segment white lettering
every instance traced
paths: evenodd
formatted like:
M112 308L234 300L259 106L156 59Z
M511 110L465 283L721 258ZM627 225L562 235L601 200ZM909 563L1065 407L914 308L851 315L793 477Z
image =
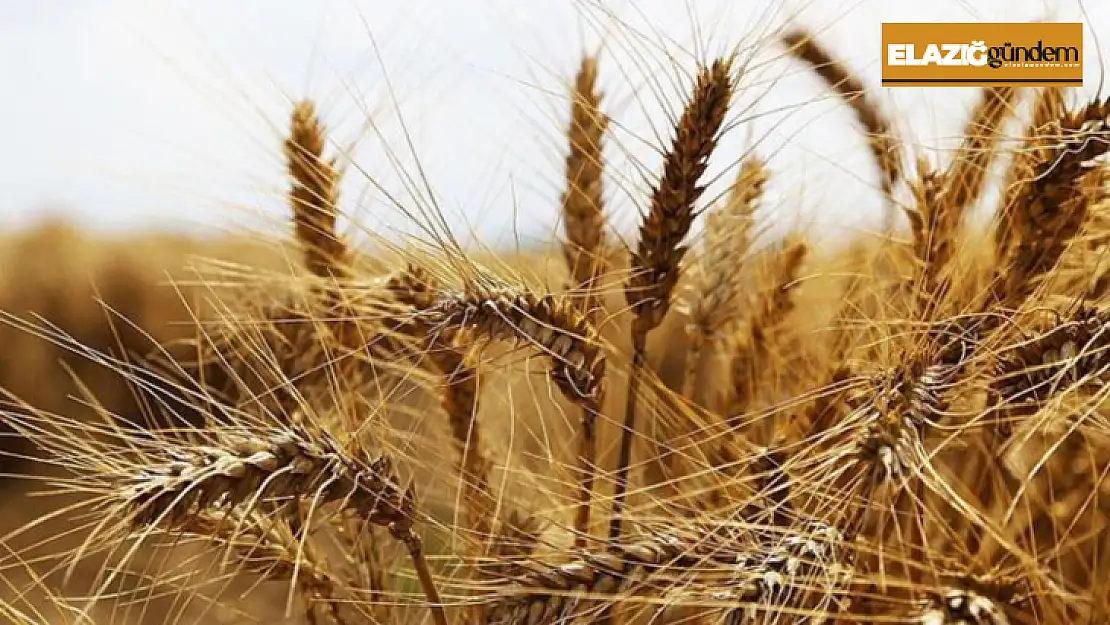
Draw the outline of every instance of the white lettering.
M929 44L922 58L922 64L933 64L940 65L944 61L939 46L936 44Z
M888 54L887 61L888 65L896 66L901 66L906 65L906 44L888 44Z
M923 65L920 59L915 58L915 44L906 44L906 65Z
M928 44L921 58L915 56L915 44L887 44L887 64L893 66L923 66L927 65L950 66L985 66L988 62L987 47L984 41L973 41L969 44L944 43L940 44Z
M968 63L973 66L982 66L986 65L988 61L987 54L987 48L984 41L972 41L966 53L966 59Z
M942 44L942 47L945 53L942 64L947 65L961 65L963 64L959 56L961 50L964 46L957 44Z

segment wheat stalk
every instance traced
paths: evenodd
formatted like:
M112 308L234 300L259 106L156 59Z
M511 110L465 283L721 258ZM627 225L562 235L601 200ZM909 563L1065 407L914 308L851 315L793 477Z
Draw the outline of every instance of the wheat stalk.
M631 258L630 278L625 288L625 298L634 316L631 327L632 359L609 530L610 542L619 539L635 428L639 386L646 357L646 342L649 332L660 325L669 310L674 289L679 277L681 261L687 249L682 243L689 231L695 215L695 204L705 189L700 182L718 139L732 95L731 59L718 59L711 65L700 70L690 99L676 127L676 135L671 148L665 157L662 177L653 191L649 210L640 229L640 238Z

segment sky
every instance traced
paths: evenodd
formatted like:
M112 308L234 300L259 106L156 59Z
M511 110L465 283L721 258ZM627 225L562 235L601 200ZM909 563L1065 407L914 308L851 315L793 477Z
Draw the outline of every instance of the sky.
M740 157L752 151L767 161L772 177L762 210L771 228L807 227L820 234L869 227L883 210L870 157L850 113L804 67L785 59L769 34L788 22L807 28L860 75L909 141L942 162L977 94L973 88L879 88L880 26L883 21L972 21L1081 20L1087 24L1085 93L1095 94L1110 44L1110 2L998 0L686 0L405 0L0 0L0 105L6 148L0 152L0 228L22 227L58 215L99 230L159 229L238 231L282 228L286 215L280 142L293 100L315 98L346 168L341 200L347 229L388 237L427 233L419 227L438 215L457 238L498 246L547 241L557 229L568 86L583 51L600 53L603 105L615 122L606 146L608 212L617 232L635 224L669 136L668 122L678 114L696 62L738 47L746 63L725 139L712 162L710 196L722 190Z

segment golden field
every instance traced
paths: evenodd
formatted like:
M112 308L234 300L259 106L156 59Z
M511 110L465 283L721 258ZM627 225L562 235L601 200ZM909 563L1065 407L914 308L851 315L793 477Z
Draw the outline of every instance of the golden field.
M726 195L706 195L705 169L730 121L742 73L733 56L688 67L687 104L663 143L637 231L626 247L608 229L606 147L615 124L596 85L599 60L585 57L569 91L562 230L551 250L511 254L462 250L449 237L354 249L336 231L340 170L311 100L294 105L283 150L288 172L289 239L188 240L156 235L100 241L58 224L6 239L0 265L6 437L1 614L20 625L56 623L435 623L515 624L576 623L1105 623L1110 617L1110 567L1106 563L1110 451L1104 391L1110 341L1105 256L1110 105L1055 88L986 87L968 116L960 148L951 155L916 154L859 81L806 32L782 34L779 44L850 106L869 141L892 225L834 248L817 246L803 230L757 247L756 212L776 162L756 149L737 160ZM986 228L971 227L968 215L994 183L1001 189ZM1003 138L1002 126L1018 120L1023 132Z

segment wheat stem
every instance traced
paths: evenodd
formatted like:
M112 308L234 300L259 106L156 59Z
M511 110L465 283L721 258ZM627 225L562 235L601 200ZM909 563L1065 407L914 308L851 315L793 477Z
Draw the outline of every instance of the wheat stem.
M732 95L731 59L719 59L699 71L691 98L676 126L676 136L664 160L664 169L658 185L653 189L650 208L640 229L640 239L631 259L631 276L625 288L625 298L634 316L631 327L633 354L610 525L610 542L619 538L624 503L627 493L628 464L635 431L637 397L646 356L647 335L662 323L670 308L673 292L679 278L681 262L687 250L682 244L688 233L695 215L695 204L704 191L701 180L718 139Z
M619 450L617 470L615 478L615 493L611 510L608 538L611 543L619 540L623 521L623 510L627 489L636 421L637 406L646 353L646 343L647 333L634 331L632 337L632 360L628 388L626 408Z

